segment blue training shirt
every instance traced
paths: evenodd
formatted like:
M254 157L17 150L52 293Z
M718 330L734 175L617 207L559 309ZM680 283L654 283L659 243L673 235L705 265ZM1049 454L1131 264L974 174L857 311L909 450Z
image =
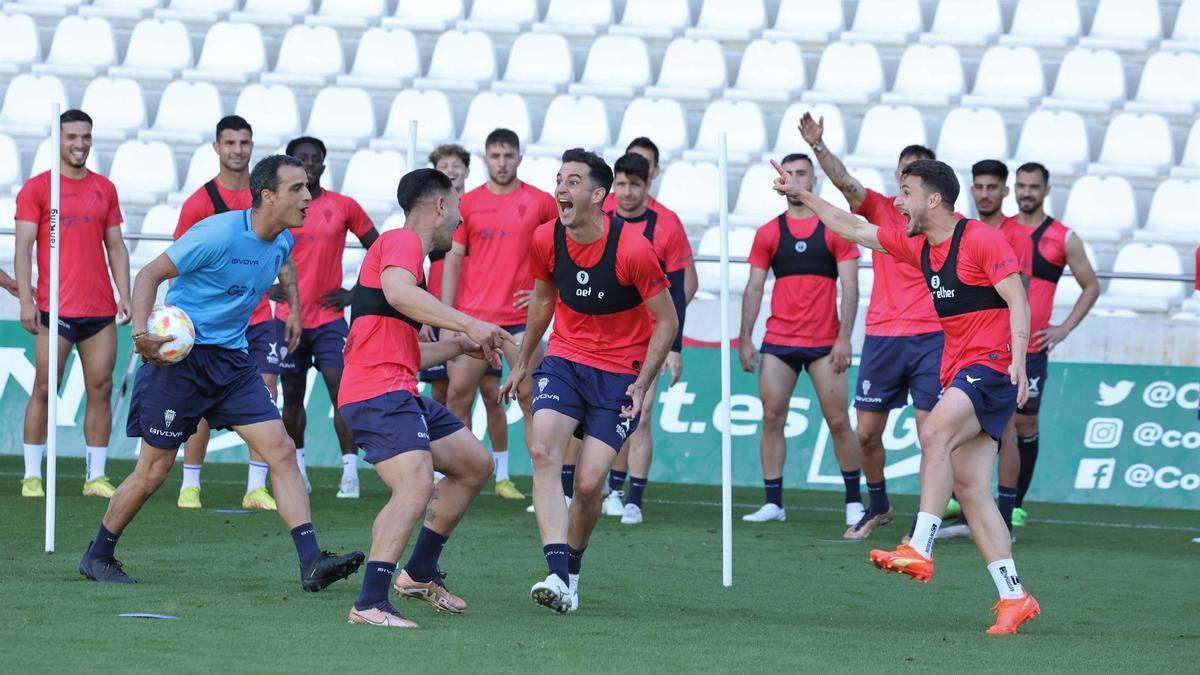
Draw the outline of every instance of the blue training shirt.
M248 347L246 335L252 313L264 292L273 284L283 263L288 257L294 243L293 235L285 230L273 241L263 240L251 227L250 210L221 213L199 221L165 251L179 272L166 295L166 302L180 307L191 317L196 333L195 343L245 351Z

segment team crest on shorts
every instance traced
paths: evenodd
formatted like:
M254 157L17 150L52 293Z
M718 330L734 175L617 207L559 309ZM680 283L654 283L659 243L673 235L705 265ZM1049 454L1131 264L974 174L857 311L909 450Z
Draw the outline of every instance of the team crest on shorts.
M864 396L869 395L869 391L871 387L871 381L868 379L864 379L862 383L862 392Z
M170 427L176 417L176 411L172 409L168 409L164 411L164 419L166 427Z
M548 378L543 377L538 380L538 387L539 393L543 393L545 388L548 383Z

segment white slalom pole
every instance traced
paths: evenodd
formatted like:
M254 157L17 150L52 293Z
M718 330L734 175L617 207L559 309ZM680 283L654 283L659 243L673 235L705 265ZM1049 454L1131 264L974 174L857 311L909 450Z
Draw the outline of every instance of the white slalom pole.
M406 159L407 163L406 172L412 171L416 168L416 152L418 125L417 120L409 120L408 127L408 146Z
M58 339L59 297L59 244L61 145L60 106L57 102L50 105L51 125L50 146L51 150L49 224L49 328L47 430L46 514L45 519L45 551L52 554L55 550L56 530L56 487L58 374L59 346Z
M730 423L731 411L730 300L728 189L727 133L720 132L718 142L720 252L721 398L719 418L725 420L722 431L722 572L723 586L730 587L733 583L732 479L731 432Z

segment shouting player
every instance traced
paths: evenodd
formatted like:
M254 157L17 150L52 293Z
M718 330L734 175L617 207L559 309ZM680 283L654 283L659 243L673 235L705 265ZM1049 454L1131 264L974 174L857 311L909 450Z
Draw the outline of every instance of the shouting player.
M130 311L129 255L121 233L122 216L115 187L107 178L85 168L92 144L92 118L80 110L68 110L60 115L60 145L57 160L60 164L60 269L57 372L61 381L72 346L76 346L82 366L87 397L85 412L86 474L82 495L109 498L115 489L106 476L106 460L112 421L111 394L117 342L115 323L127 323ZM15 212L16 248L14 266L22 327L35 335L35 378L24 416L24 448L25 470L21 486L22 497L44 497L41 465L46 448L49 344L50 170L28 180L17 195ZM36 241L38 254L36 297L32 281L32 253ZM109 267L118 298L114 303Z
M848 415L847 373L852 355L851 339L858 303L858 248L827 229L814 212L799 199L788 196L787 210L758 229L749 255L750 275L743 296L738 351L743 371L754 372L762 353L758 387L763 406L763 428L759 444L766 501L758 510L742 517L748 522L785 521L786 515L782 503L782 477L787 451L784 429L792 393L802 371L807 370L826 422L845 484L846 525L854 526L865 514L861 498L861 452ZM797 153L784 156L781 166L794 185L811 192L817 180L809 156ZM755 350L751 335L761 307L768 269L776 278L762 350ZM838 304L838 283L841 287L840 320Z
M343 350L348 332L344 311L352 292L342 289L342 263L347 233L355 234L364 249L368 249L379 236L372 222L360 205L351 198L321 187L320 180L325 169L326 147L321 140L307 136L294 139L286 146L286 154L300 160L307 174L307 187L312 197L303 226L291 232L295 240L293 253L301 302L301 336L298 344L280 358L284 423L297 448L297 459L307 484L305 461L307 371L315 366L320 373L332 401L336 401L343 368ZM334 426L339 442L343 467L337 498L359 498L358 453L350 434L335 406ZM292 312L286 304L277 302L275 317L279 323L287 321Z
M132 311L135 349L147 362L137 372L126 430L130 437L140 437L140 450L134 472L116 489L95 538L80 561L79 574L100 582L135 583L113 554L118 538L167 476L180 444L194 431L201 417L217 428L230 427L269 464L278 503L278 513L290 529L300 562L302 588L314 592L354 573L365 558L361 552L339 555L321 551L310 516L308 495L295 458L295 449L256 365L248 353L247 327L255 305L277 274L286 283L295 273L289 255L293 244L289 229L301 227L310 198L302 165L294 158L273 154L257 163L251 174L252 208L212 216L198 224L140 271L135 281ZM195 345L184 359L174 364L163 361L158 350L171 338L150 335L145 326L160 284L174 278L165 300L187 312L195 326Z
M562 613L578 609L578 581L582 558L601 509L601 490L616 454L637 425L645 393L652 388L678 330L678 321L668 290L669 283L648 240L616 217L605 214L601 206L612 185L613 173L603 159L590 152L577 148L565 151L556 181L558 217L537 227L529 262L536 281L528 311L527 332L502 393L514 397L535 360L540 341L553 317L555 326L545 358L532 377L536 382L530 449L534 472L534 506L550 575L530 588L533 601ZM569 511L565 504L561 477L565 447L578 431L583 435Z
M999 232L981 223L957 216L953 210L960 188L952 168L934 160L916 160L903 169L895 208L909 221L905 231L871 225L819 199L780 169L775 189L806 204L837 234L921 270L947 339L940 374L944 392L920 430L922 450L920 508L911 542L892 551L872 550L869 557L877 567L928 582L934 574L933 543L951 491L955 492L972 526L974 539L1000 596L990 634L1016 633L1018 627L1040 613L1037 601L1023 589L1013 561L1009 533L991 496L990 486L999 437L1018 405L1025 402L1028 384L1023 363L1029 336L1029 309L1015 254Z

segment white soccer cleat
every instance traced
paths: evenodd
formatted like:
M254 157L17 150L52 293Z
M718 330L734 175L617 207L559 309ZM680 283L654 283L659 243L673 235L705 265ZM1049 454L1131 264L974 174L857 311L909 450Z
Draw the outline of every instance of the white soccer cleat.
M935 539L971 538L972 534L969 526L966 522L960 521L940 527L935 535Z
M568 574L569 581L568 584L569 585L570 593L568 605L566 610L568 613L577 611L579 607L578 587L579 583L579 574Z
M781 522L786 520L786 511L781 507L771 503L766 503L756 511L752 513L744 515L741 520L748 522L758 522L779 521Z
M602 515L618 517L625 515L625 507L622 501L624 494L622 491L611 491L604 499L602 506Z
M534 513L535 511L534 505L531 503L526 510L527 513ZM571 497L564 497L566 505L569 509L572 499Z
M358 499L360 496L360 485L358 480L354 478L344 478L341 480L336 497L340 499Z
M853 502L845 504L846 516L846 526L852 526L858 523L865 514L865 506L860 502Z
M536 604L546 607L560 613L570 612L569 605L572 593L569 585L561 580L556 574L551 573L543 581L535 583L530 590L531 597Z
M642 509L635 504L625 504L622 516L620 520L621 524L632 525L641 524L643 521Z

